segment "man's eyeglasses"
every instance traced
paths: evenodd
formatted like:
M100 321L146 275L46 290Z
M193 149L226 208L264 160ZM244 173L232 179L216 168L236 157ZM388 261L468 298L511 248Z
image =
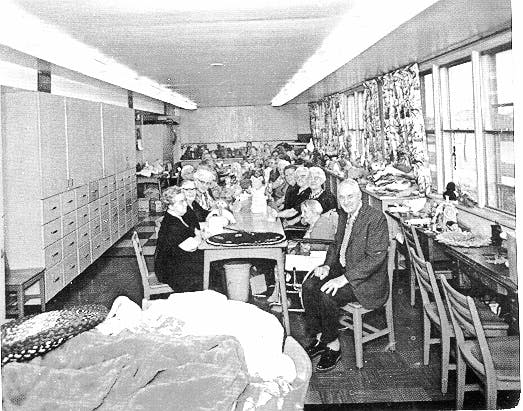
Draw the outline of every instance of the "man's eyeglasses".
M197 189L195 188L182 188L182 190L187 191L194 191Z

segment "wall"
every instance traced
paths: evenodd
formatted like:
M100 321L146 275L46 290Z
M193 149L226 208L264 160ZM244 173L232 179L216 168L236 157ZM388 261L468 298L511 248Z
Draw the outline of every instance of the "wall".
M259 141L297 141L297 133L310 133L308 110L306 104L296 105L291 104L283 107L261 106L217 107L203 107L193 111L181 110L181 122L178 134L182 144L193 143L209 143Z
M157 125L143 125L141 128L143 150L137 151L137 161L143 164L146 160L151 164L159 159L163 161L173 161L173 150L172 137L169 131L169 127L167 125L159 124Z

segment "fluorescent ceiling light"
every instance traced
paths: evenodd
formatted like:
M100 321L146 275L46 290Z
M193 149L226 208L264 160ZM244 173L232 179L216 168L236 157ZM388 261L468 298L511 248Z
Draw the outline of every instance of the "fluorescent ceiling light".
M372 0L353 0L354 7L344 16L342 20L324 41L318 50L304 64L300 69L276 95L271 102L273 106L281 106L299 95L341 67L401 25L428 7L437 2L437 0L398 0L394 1Z
M166 102L181 108L193 110L197 108L197 104L184 96L171 90L148 78L141 76L126 66L103 54L98 50L82 43L55 27L45 23L36 17L19 8L9 0L3 0L0 16L0 44L54 64L102 81Z

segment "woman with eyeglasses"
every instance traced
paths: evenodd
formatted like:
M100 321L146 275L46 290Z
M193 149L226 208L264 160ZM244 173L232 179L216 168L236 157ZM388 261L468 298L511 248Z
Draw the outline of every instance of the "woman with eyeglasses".
M190 180L186 180L182 182L181 187L185 195L187 202L187 211L183 217L184 221L190 226L197 229L200 229L200 223L205 221L209 213L209 211L202 208L196 200L197 189L194 181Z
M334 195L328 191L324 189L324 184L326 180L326 176L324 171L319 167L309 167L309 186L311 191L309 195L309 199L318 201L323 209L323 213L328 211L337 207L337 201Z
M162 201L166 204L167 208L159 230L155 255L155 272L159 281L167 284L176 292L200 291L203 287L203 252L197 249L202 240L199 229L188 223L183 219L188 210L186 197L181 187L172 186L162 192Z
M284 209L278 213L278 217L282 218L291 219L287 221L289 225L292 225L299 221L300 219L301 208L300 207L302 202L309 198L311 190L309 187L309 169L303 166L299 166L296 170L294 174L296 182L295 193L293 192L294 199L292 207Z
M200 167L202 168L198 168L194 174L194 180L197 191L196 192L196 201L204 210L208 211L212 209L214 204L214 199L211 192L211 188L213 185L216 177L213 172L206 168Z

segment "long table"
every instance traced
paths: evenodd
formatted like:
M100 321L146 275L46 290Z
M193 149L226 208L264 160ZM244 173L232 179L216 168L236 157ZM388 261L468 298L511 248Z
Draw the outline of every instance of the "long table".
M212 245L206 242L202 243L199 248L204 251L204 267L203 288L208 290L209 286L210 263L214 261L232 259L249 259L256 258L276 260L276 276L280 288L280 292L284 325L287 335L290 335L290 325L286 292L284 266L285 258L284 251L288 245L286 240L280 243L272 245L254 246L222 246ZM234 214L237 221L231 228L256 232L273 232L285 235L280 220L272 221L268 221L266 215L262 214L254 214L245 208L239 212Z

